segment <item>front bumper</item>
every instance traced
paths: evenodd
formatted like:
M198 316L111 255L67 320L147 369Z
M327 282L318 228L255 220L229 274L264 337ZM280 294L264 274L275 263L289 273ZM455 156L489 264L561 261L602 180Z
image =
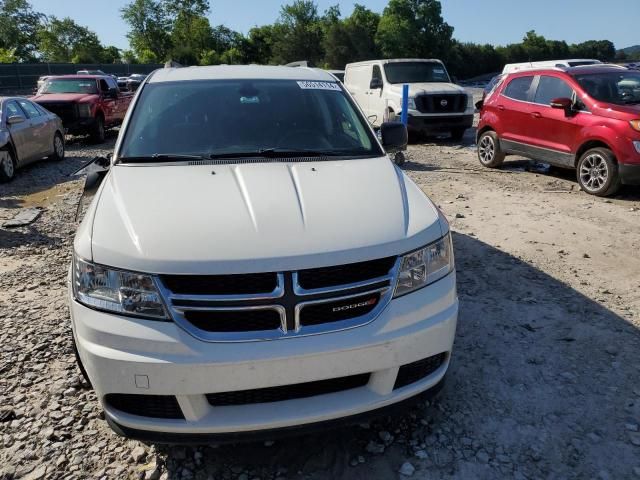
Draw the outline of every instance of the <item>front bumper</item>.
M640 164L626 164L620 163L618 166L618 170L622 183L626 185L640 185Z
M65 132L73 135L90 133L93 129L95 125L95 118L88 117L90 118L80 118L73 120L65 122L64 123Z
M432 134L445 133L449 132L453 129L464 128L469 128L473 126L474 115L462 114L457 115L445 116L424 116L408 115L408 130L415 132L419 132L425 134Z
M148 432L176 434L218 434L262 431L317 423L356 415L400 402L435 386L444 376L448 367L457 322L458 304L454 272L431 286L392 301L373 322L364 326L339 332L262 342L210 343L197 340L174 323L133 319L91 310L71 299L72 326L80 357L110 422L130 432ZM212 407L205 394L259 389L353 376L370 373L367 385L338 392L276 402ZM116 409L105 402L105 395L113 393L175 396L185 419L167 419L129 414ZM400 367L441 353L445 354L443 363L434 371L416 382L394 389Z

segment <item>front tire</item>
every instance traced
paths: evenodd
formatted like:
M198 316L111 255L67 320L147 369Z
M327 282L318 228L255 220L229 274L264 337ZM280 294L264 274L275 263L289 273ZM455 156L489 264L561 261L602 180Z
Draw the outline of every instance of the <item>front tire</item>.
M612 151L603 147L598 147L589 150L580 157L577 167L577 180L582 190L589 194L602 197L612 195L619 190L621 183L616 160Z
M487 131L482 133L478 139L477 151L479 160L482 165L489 168L495 168L501 165L504 161L506 155L501 148L498 136L495 131Z
M0 150L0 183L6 183L11 181L15 177L16 164L14 156L10 149L6 149L4 150Z
M55 161L60 161L64 159L65 153L64 137L59 133L61 132L57 132L54 137L53 144L53 154L49 158Z
M100 114L96 119L95 124L93 128L92 137L94 143L100 144L105 142L106 133L105 132L104 118Z

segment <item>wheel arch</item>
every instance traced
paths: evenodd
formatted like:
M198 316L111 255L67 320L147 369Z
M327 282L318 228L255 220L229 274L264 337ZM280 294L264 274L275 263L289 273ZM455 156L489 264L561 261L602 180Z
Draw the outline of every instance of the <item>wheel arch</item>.
M581 144L576 153L574 160L574 167L577 167L579 161L582 156L585 152L594 148L605 148L611 151L613 154L616 165L617 163L617 157L613 148L609 144L604 141L600 139L591 139Z
M476 134L476 143L482 134L483 134L488 131L492 131L495 132L495 129L493 128L489 125L485 125L485 126L478 130Z

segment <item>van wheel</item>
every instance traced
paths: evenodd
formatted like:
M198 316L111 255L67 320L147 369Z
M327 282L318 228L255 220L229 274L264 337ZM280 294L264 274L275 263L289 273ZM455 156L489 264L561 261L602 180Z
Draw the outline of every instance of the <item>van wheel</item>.
M0 150L0 183L6 183L12 180L15 176L16 164L13 154L9 148L4 150Z
M497 134L493 131L485 131L479 138L477 147L478 159L483 166L490 168L495 168L499 166L504 162L505 154L501 149L499 140Z
M96 119L92 134L92 138L94 142L100 144L105 142L105 131L104 118L100 114Z
M581 188L587 193L602 197L611 195L618 191L621 185L621 181L618 171L617 163L612 151L606 148L598 147L589 150L582 155L578 162L577 169L577 180Z
M64 140L61 134L57 132L54 137L53 144L53 154L49 157L51 160L58 161L63 160L65 155L65 147Z

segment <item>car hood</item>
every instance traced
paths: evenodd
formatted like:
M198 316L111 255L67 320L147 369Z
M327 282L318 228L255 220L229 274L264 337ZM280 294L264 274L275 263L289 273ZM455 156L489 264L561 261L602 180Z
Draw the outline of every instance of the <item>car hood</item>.
M466 93L464 88L454 84L446 83L416 83L409 85L409 96L412 97L423 94L453 94ZM395 94L401 96L402 94L402 85L391 85L390 89Z
M94 94L72 93L61 93L57 94L46 94L36 95L30 99L40 104L43 104L56 102L74 102L78 103L91 101L98 98L98 95Z
M93 214L91 255L95 263L150 273L239 273L290 270L361 261L404 253L418 248L440 237L446 230L439 218L439 212L422 191L385 157L370 159L297 163L262 163L227 165L114 165L104 180ZM87 244L76 239L76 245Z

